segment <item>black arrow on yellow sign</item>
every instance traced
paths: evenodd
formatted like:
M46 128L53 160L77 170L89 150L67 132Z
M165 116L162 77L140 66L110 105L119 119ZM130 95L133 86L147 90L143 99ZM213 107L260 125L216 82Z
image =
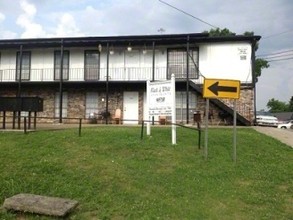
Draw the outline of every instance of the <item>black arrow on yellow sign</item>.
M237 91L237 87L223 86L219 86L219 82L218 81L216 82L207 88L216 95L218 96L218 92L227 92L236 93Z

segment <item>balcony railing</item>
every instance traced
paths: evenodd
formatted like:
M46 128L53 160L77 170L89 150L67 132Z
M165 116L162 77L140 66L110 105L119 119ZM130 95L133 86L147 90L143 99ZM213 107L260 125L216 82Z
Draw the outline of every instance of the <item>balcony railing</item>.
M108 81L143 81L152 80L153 76L153 67L138 68L140 67L129 67L125 68L108 68ZM74 68L68 69L63 69L63 81L107 81L107 68L94 69ZM58 70L54 70L54 68L44 68L42 69L31 69L28 76L27 72L25 75L25 80L22 76L22 81L36 82L51 81L60 81L60 74ZM13 82L18 81L16 73L16 69L4 69L0 71L0 82ZM164 67L156 67L154 70L154 74L155 80L167 80L167 69Z

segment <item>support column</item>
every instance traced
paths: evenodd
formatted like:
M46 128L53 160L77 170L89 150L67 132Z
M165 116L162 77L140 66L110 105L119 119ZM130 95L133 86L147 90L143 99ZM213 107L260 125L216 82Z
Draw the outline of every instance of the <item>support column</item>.
M254 101L253 105L254 111L254 119L252 120L255 120L256 116L256 81L255 64L255 54L256 40L254 39L252 43L252 47L251 62L252 60L251 64L252 74L253 90Z
M152 81L155 81L155 43L153 40L152 49L152 54L153 52L152 56L153 54L152 61Z
M108 116L109 108L108 104L109 98L109 52L110 54L109 47L109 43L107 43L107 59L106 74L106 115L105 113L106 119L106 124L108 124Z
M152 80L151 80L152 82L155 81L155 41L153 41L152 48L152 52L153 52L152 56L153 54L152 61ZM152 116L152 125L154 125L154 116Z
M60 75L59 92L59 123L60 123L64 122L62 121L62 117L63 111L62 112L63 104L63 66L64 50L64 41L62 38L61 42L60 55Z
M189 124L189 35L187 36L186 53L186 123Z

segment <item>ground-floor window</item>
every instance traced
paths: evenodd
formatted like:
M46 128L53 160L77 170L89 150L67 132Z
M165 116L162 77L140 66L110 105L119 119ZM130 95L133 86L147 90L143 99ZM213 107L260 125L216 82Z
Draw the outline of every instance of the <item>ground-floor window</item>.
M67 92L63 92L62 101L62 118L68 117L67 116L67 111L68 101L68 97ZM59 117L60 111L60 94L61 93L57 92L55 94L55 117Z
M178 122L182 122L186 121L186 91L179 91L177 92L176 93L176 119ZM197 101L196 102L197 97L195 93L191 92L189 92L189 119L191 120L193 117L193 113L194 113L196 109L196 105Z
M86 95L86 113L85 117L88 118L97 114L98 112L98 93L96 92L87 92Z

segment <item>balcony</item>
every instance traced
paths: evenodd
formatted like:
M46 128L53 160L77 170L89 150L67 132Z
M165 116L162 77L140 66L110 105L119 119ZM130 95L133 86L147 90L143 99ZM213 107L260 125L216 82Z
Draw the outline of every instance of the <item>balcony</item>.
M135 67L121 68L108 68L108 81L143 81L152 80L153 72L152 67L145 67L143 68ZM76 82L81 81L107 81L107 68L94 69L74 68L69 69L63 69L63 81L72 81ZM22 82L48 82L59 81L60 77L59 69L54 71L54 68L46 68L42 69L38 69L22 70ZM0 82L18 82L18 77L16 73L16 69L4 69L0 71ZM164 67L156 67L154 70L155 80L167 80L167 69Z

